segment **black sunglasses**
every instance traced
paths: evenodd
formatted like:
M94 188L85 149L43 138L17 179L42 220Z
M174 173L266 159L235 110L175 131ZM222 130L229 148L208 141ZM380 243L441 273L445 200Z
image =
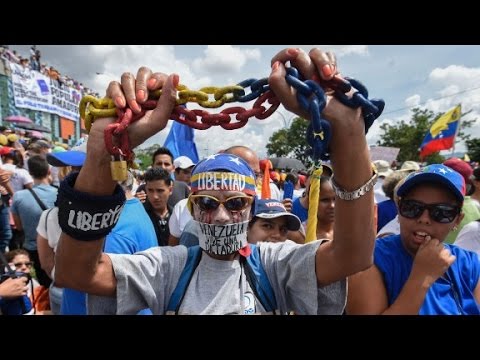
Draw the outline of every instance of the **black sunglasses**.
M427 208L429 215L431 219L437 222L446 224L447 223L451 223L461 211L461 209L459 206L448 204L426 204L418 201L412 200L401 200L399 204L399 212L401 216L411 219L415 219L421 216Z
M239 211L243 210L248 206L252 204L254 198L247 196L234 196L222 201L215 197L208 195L190 195L191 201L196 205L203 211L211 211L216 210L222 203L226 209L230 211Z
M18 262L13 264L16 268L20 268L24 265L28 267L32 267L33 266L33 262Z

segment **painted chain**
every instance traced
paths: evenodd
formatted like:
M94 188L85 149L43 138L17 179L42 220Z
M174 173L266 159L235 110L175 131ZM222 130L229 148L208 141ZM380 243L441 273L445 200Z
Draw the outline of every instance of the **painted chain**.
M181 84L177 86L178 96L175 107L170 118L195 129L204 130L214 126L219 126L228 130L237 129L245 126L250 118L265 119L275 112L280 103L269 87L267 78L260 79L247 79L234 86L216 87L204 87L197 91L192 90ZM385 103L381 100L375 99L369 100L367 88L357 80L349 78L342 79L338 75L328 82L317 77L313 80L304 80L296 69L290 66L287 70L286 82L297 90L297 98L301 106L311 114L311 121L307 131L307 139L313 150L312 156L315 162L329 157L329 146L331 135L330 124L320 116L326 104L326 97L324 89L329 89L337 99L345 105L352 108L361 107L365 122L366 133L374 121L380 116L384 108ZM158 90L150 93L147 101L141 105L142 111L138 114L133 114L130 108L123 109L117 109L113 101L108 98L98 99L89 95L82 98L79 107L80 115L85 121L85 126L88 132L96 118L117 116L117 122L110 124L105 130L105 145L112 156L120 156L131 163L134 155L129 143L127 129L130 124L142 118L147 110L153 110L156 106L162 91ZM204 110L189 110L184 105L190 102L194 102L205 108L217 108L232 102L247 102L257 99L249 110L239 106L229 107L216 114L212 114ZM353 88L357 90L350 98L345 94ZM118 147L113 144L113 136L118 138ZM266 102L270 104L268 108L262 105ZM213 95L214 101L209 101L210 95ZM231 120L234 114L236 122ZM245 92L250 87L250 94Z
M312 148L312 156L315 162L329 159L329 147L331 136L331 127L329 122L321 118L321 114L326 104L326 97L325 92L321 85L332 90L335 97L345 105L351 108L356 108L361 107L365 123L365 133L367 133L374 120L378 118L383 111L385 104L383 100L379 99L368 100L368 91L364 85L357 80L350 78L343 79L335 76L331 82L321 81L317 79L304 81L297 70L291 66L287 71L286 82L297 90L297 99L302 108L310 113L311 117L311 121L307 129L307 141ZM352 87L356 90L350 98L345 94L350 91Z

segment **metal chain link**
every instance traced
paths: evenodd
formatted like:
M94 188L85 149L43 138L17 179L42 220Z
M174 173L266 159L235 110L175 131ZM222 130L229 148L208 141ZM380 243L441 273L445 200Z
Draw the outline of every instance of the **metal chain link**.
M270 89L267 78L261 79L247 79L233 86L217 87L204 87L197 91L191 90L183 84L177 85L178 95L175 107L170 118L183 124L199 130L204 130L214 126L219 126L230 131L245 126L250 118L265 119L274 113L281 103ZM331 127L328 121L322 119L320 115L326 104L325 90L331 91L336 98L345 105L352 108L362 107L366 133L375 119L379 117L385 106L383 100L375 99L369 100L367 88L358 80L336 76L331 81L325 81L316 76L311 80L304 80L295 67L288 67L287 71L286 80L288 84L297 90L297 100L304 110L309 112L311 116L311 121L307 130L307 139L313 150L312 157L316 162L322 159L328 159L329 155L328 149L331 137ZM97 118L117 116L117 121L106 127L104 137L107 150L114 156L121 156L131 163L134 155L130 147L127 130L128 126L133 122L142 118L147 110L154 110L163 91L157 90L149 94L149 98L141 107L140 114L135 114L127 107L125 111L117 109L113 101L108 98L99 99L89 95L82 98L79 107L80 115L85 121L85 127L89 133L92 124ZM226 108L217 114L212 114L204 110L189 110L184 105L191 102L196 103L205 108L217 108L232 102L247 102L256 99L252 108L248 110L240 106ZM357 89L350 98L347 94L352 88ZM113 144L113 136L118 138L118 147ZM266 102L270 103L270 107L262 106ZM252 91L246 94L248 87ZM236 122L231 120L234 114ZM211 94L214 100L210 100Z

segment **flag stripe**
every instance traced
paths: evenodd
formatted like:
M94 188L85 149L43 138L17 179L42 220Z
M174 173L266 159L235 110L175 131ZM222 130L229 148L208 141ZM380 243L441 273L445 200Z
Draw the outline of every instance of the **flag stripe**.
M420 156L422 158L438 151L453 148L461 113L461 107L459 104L458 106L448 111L433 123L426 135L421 145Z

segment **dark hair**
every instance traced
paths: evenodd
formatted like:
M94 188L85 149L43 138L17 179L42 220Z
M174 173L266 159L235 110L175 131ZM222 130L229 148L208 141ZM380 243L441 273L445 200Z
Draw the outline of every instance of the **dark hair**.
M15 150L11 152L14 161L12 162L19 168L23 168L24 166L24 158L20 151L16 150Z
M27 256L30 260L30 256L29 254L26 250L22 249L16 249L5 253L4 255L7 262L12 262L14 258L18 255L22 255Z
M285 182L289 181L293 184L296 185L298 182L298 176L294 173L291 172L287 174L285 178Z
M152 163L155 163L155 158L159 155L168 155L171 159L173 165L173 161L174 161L172 152L167 148L165 147L160 147L153 153L152 158Z
M172 184L172 180L170 176L169 172L162 168L151 168L145 172L145 182L147 183L152 181L163 180L168 187Z
M480 167L478 167L473 170L473 175L476 181L480 181Z
M46 159L42 156L37 155L31 157L27 160L30 175L35 179L42 179L48 176L49 166L49 165Z

